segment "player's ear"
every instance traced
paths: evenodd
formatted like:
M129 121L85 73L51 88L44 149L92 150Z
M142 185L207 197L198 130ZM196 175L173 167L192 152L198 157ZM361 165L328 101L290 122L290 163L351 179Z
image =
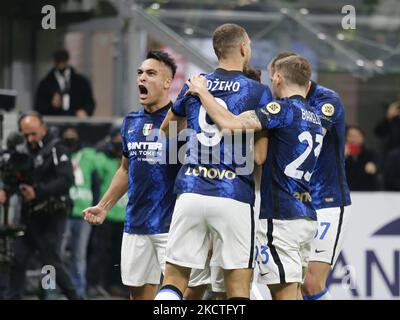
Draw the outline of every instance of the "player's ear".
M240 45L240 53L242 57L245 57L246 53L246 47L245 49L246 43L244 42L243 41Z
M171 86L172 82L172 78L167 78L164 82L164 89L169 89Z
M282 84L284 81L284 79L281 73L277 72L279 73L276 73L277 80L277 84L279 85L283 85Z
M44 133L47 132L48 128L47 124L43 123L41 126L42 130Z

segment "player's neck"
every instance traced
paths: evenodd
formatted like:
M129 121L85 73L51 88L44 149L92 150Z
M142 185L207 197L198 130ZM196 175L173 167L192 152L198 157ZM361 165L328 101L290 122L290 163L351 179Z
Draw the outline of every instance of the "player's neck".
M170 100L168 96L161 99L156 103L151 105L145 105L143 106L145 110L149 113L153 113L161 109L166 106L166 105L170 103Z
M238 59L230 59L228 60L220 60L218 66L220 68L230 71L243 71L243 61L242 61Z
M283 88L281 92L281 97L289 97L297 95L301 96L305 98L306 98L306 94L307 88L305 88L297 86L289 86L284 88Z

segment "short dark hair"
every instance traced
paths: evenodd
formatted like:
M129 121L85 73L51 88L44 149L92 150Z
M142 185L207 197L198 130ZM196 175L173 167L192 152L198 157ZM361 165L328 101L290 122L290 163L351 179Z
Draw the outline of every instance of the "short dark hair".
M346 132L346 137L347 135L349 130L356 130L360 132L363 137L365 137L365 133L363 129L360 126L356 125L347 125L345 130Z
M297 55L295 56L291 56L281 59L276 62L275 67L276 72L280 72L282 75L288 82L304 87L308 86L309 82L311 78L311 66L307 59L301 56Z
M60 50L56 50L53 54L53 59L55 63L60 63L69 61L70 56L68 51L64 49L58 49Z
M76 124L72 124L72 123L70 124L66 124L66 125L61 127L60 132L60 136L62 137L65 133L65 132L69 130L73 130L77 132L79 137L79 133L78 126Z
M146 57L146 59L154 59L158 61L162 62L167 66L169 67L172 73L172 77L173 79L176 73L177 67L175 60L166 52L153 50L151 51L149 51Z
M246 30L242 27L236 24L227 23L220 26L214 31L213 36L213 47L216 55L218 59L225 58L230 52L234 48L240 45L246 38L247 34Z
M245 76L255 81L260 82L261 82L261 76L262 72L260 69L256 69L251 66L247 65L247 67L246 65L243 72L245 75Z
M114 138L121 133L121 129L120 127L116 125L112 125L109 130L109 135L112 140Z

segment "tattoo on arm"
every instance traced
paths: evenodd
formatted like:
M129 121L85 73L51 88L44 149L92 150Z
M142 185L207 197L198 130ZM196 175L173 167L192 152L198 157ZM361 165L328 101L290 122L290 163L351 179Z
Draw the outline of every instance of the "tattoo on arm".
M250 110L252 111L247 111L239 115L239 120L240 118L242 130L248 129L261 130L262 128L262 126L254 110Z

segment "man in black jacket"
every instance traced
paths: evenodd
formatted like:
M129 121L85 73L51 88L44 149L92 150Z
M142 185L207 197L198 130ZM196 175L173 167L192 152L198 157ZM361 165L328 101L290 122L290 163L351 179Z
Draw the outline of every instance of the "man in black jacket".
M389 106L386 112L385 118L380 121L375 127L375 133L377 137L383 140L385 147L384 151L384 155L388 154L390 151L400 147L400 101L393 101Z
M36 95L34 109L42 115L59 115L85 117L93 115L95 107L95 102L93 98L91 87L89 82L86 78L79 74L68 64L69 58L69 53L65 50L58 50L53 55L54 62L55 66L40 83Z
M19 128L27 143L33 164L31 182L19 186L23 200L21 216L21 221L26 227L25 235L15 240L13 249L14 257L14 263L11 268L10 277L9 299L22 299L25 287L25 275L28 265L29 259L37 249L42 266L48 266L55 269L54 278L48 280L57 283L68 299L79 299L68 272L62 261L60 251L62 237L67 219L67 214L71 207L69 196L69 190L74 182L71 162L64 146L60 143L59 139L53 136L47 128L39 114L32 112L19 117Z

